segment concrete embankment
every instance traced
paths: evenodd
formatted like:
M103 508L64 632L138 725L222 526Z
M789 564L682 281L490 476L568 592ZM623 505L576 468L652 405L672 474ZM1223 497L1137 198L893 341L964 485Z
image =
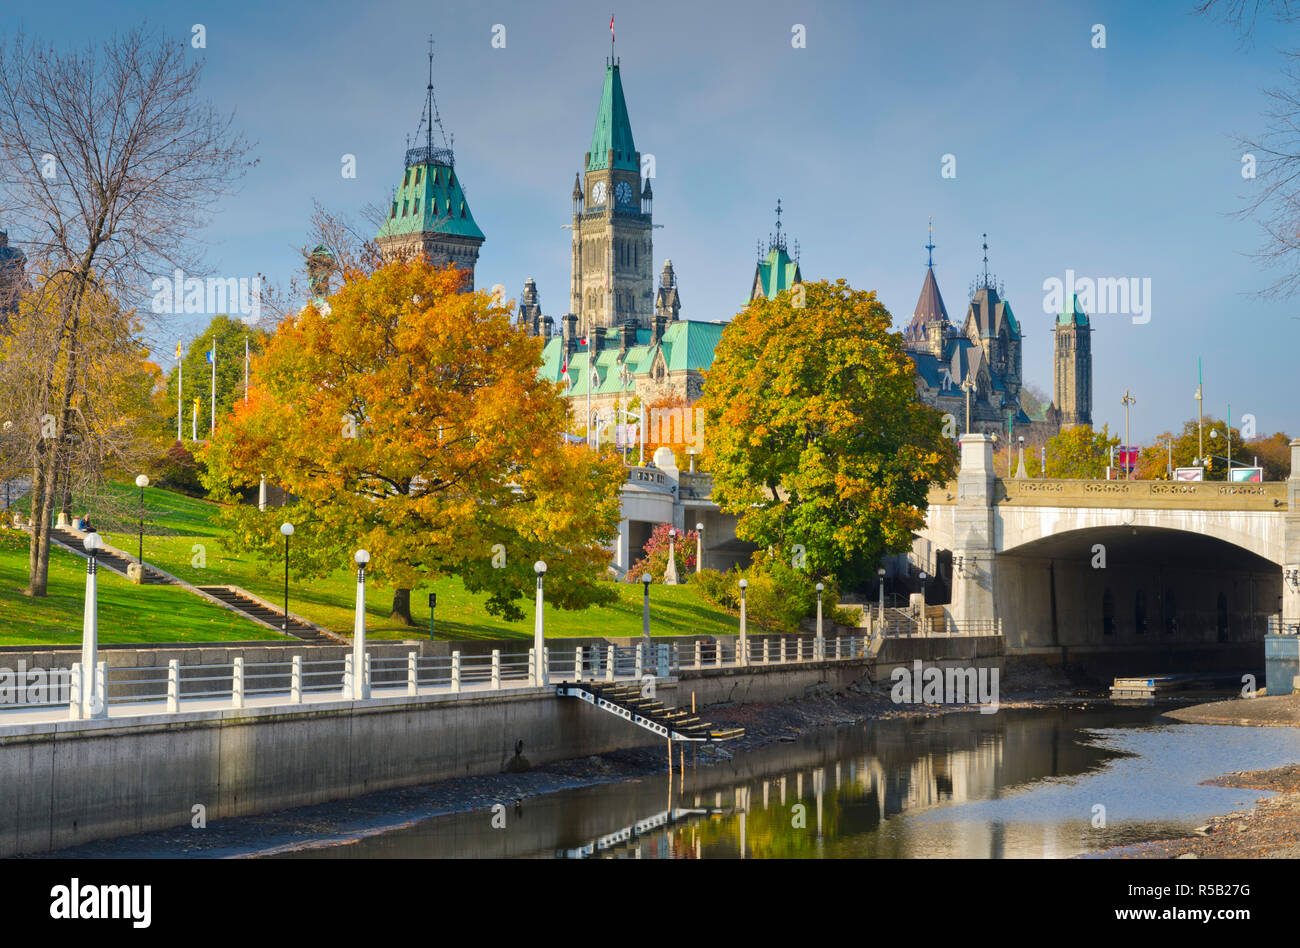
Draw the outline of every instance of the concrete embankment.
M659 743L652 734L577 700L556 698L552 688L520 688L507 691L384 697L365 702L335 701L306 705L187 711L109 720L59 721L0 728L0 856L62 848L95 840L189 824L200 806L207 821L350 798L375 791L501 771ZM668 704L689 705L693 692L698 709L718 704L798 699L813 693L842 690L860 679L887 680L891 668L919 660L968 665L977 647L980 664L997 664L1000 642L942 638L888 642L876 659L729 668L687 669L657 683L658 697Z

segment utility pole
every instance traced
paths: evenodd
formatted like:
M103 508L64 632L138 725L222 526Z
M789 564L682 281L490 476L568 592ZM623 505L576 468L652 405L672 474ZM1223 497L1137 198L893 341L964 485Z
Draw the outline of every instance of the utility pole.
M1126 388L1122 401L1125 411L1125 456L1126 478L1131 480L1132 474L1132 466L1129 462L1131 455L1131 449L1129 419L1129 410L1131 405L1135 404L1136 400Z

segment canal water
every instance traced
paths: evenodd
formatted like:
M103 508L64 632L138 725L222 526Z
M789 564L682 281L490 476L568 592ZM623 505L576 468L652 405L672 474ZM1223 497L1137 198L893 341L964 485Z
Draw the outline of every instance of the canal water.
M1201 785L1203 781L1233 771L1271 768L1300 760L1300 729L1183 725L1160 718L1159 708L1100 706L1096 709L1004 710L991 716L968 712L821 729L799 738L737 753L730 761L692 769L688 750L685 772L570 789L478 810L432 818L373 836L276 853L281 858L471 857L600 858L1072 857L1113 846L1188 834L1212 816L1251 805L1263 792Z

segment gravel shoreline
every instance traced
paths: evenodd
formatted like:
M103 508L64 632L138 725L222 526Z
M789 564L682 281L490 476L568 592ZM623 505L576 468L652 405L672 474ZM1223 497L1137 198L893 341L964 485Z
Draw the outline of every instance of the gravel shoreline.
M1208 785L1268 791L1277 795L1257 800L1253 808L1210 819L1194 836L1155 841L1110 849L1094 855L1106 858L1300 858L1300 764L1292 764L1273 769L1230 773L1204 782ZM1300 694L1219 701L1168 711L1167 717L1181 722L1239 726L1280 727L1300 727Z

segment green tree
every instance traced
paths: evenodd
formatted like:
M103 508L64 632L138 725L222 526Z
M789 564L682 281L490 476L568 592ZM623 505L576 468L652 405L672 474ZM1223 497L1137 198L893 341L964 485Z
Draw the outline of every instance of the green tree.
M216 341L216 422L219 430L225 417L244 400L245 358L245 339L247 341L250 360L263 352L269 337L265 331L253 328L240 320L226 315L217 315L183 352L182 407L182 441L188 443L192 432L193 406L196 399L199 403L197 429L198 439L206 441L209 436L211 417L213 367L207 356ZM167 395L170 411L167 416L167 430L175 434L178 374L174 363L167 377Z
M1194 418L1186 421L1180 433L1164 432L1158 436L1153 444L1142 449L1134 476L1141 479L1166 479L1170 456L1168 441L1172 441L1173 468L1197 466L1198 452L1203 449L1208 459L1206 466L1205 480L1227 480L1227 462L1228 436L1231 435L1233 467L1252 462L1252 451L1243 445L1240 433L1236 428L1229 429L1226 423L1211 416L1205 416L1202 427L1198 433L1198 421Z
M1105 427L1099 432L1094 431L1091 426L1081 425L1060 432L1047 442L1047 476L1053 478L1105 479L1111 447L1118 447L1120 443L1119 437L1110 437Z
M924 524L928 488L953 477L957 447L942 435L943 415L917 400L915 368L903 348L901 335L891 331L892 316L872 292L857 291L840 281L802 284L794 297L787 291L772 299L758 298L738 314L723 332L697 408L704 418L703 464L713 475L713 498L722 509L738 516L737 535L790 559L801 545L811 575L839 577L847 586L864 580L883 554L908 550L913 532Z

